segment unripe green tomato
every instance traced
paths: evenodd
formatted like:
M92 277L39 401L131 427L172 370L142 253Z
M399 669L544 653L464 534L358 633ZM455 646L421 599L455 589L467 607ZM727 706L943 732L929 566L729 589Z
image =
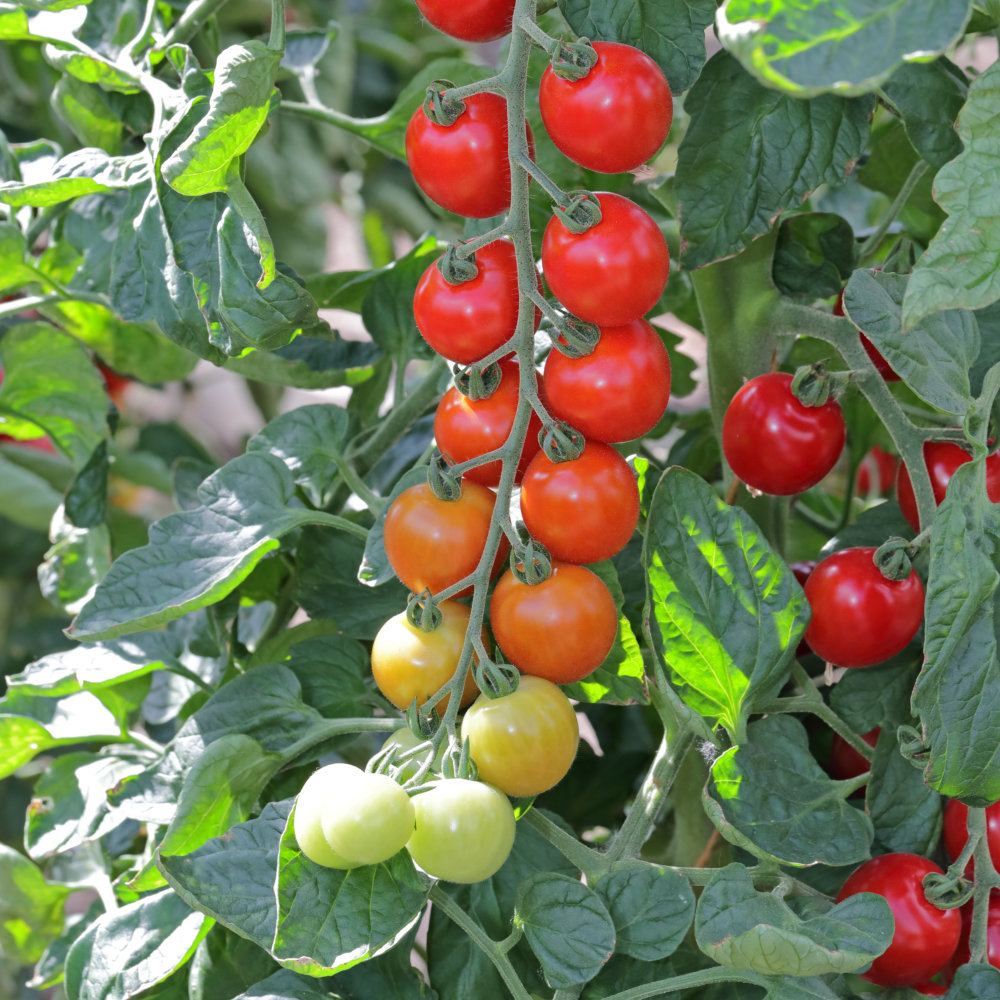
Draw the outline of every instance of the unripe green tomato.
M326 804L320 816L323 835L334 851L354 865L371 865L388 860L406 845L414 827L414 807L405 791L391 778L383 774L361 772L358 778L346 784L336 798Z
M431 876L447 881L468 884L484 880L497 872L508 858L515 839L515 817L509 801L500 791L484 783L467 779L447 779L413 798L417 826L406 846L415 863Z
M293 820L293 831L297 842L303 854L313 862L325 867L347 869L354 866L330 846L323 834L320 815L328 804L337 800L349 783L364 773L358 767L344 763L334 763L320 768L308 778L297 796Z
M405 726L392 732L383 745L383 749L387 750L392 747L398 747L400 753L412 749L422 742L426 742L418 739L409 728ZM404 782L415 775L423 762L424 757L413 757L398 767L397 780ZM439 773L448 741L442 741L431 765L431 770Z

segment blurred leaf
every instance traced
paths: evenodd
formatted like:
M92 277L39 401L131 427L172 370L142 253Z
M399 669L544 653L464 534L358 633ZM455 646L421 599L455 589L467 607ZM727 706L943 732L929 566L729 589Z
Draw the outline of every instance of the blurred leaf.
M0 456L0 507L4 516L20 525L38 531L47 532L52 517L62 502L62 496L42 477Z
M105 96L99 87L84 82L67 72L59 78L51 98L54 109L82 146L99 147L114 156L121 153L122 124L109 106Z
M39 959L47 943L61 932L63 924L63 909L69 890L64 887L48 884L39 869L21 854L4 844L0 844L0 951L8 961L22 965L31 964Z
M1000 971L991 965L967 963L958 967L947 995L948 1000L1000 1000Z
M226 368L246 378L267 383L306 389L328 388L343 385L356 385L372 377L374 363L384 354L377 344L364 341L299 336L285 346L272 351L254 351L242 357L230 359L224 364Z
M68 522L78 528L93 528L103 523L107 517L109 461L107 439L100 442L74 479L65 497L65 512Z

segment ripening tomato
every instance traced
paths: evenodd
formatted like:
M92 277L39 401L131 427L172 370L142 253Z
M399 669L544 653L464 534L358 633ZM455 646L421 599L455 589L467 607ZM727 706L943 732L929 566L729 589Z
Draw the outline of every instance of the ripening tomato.
M470 608L456 601L444 600L437 605L443 619L433 631L425 631L410 622L405 611L387 620L376 633L371 652L371 662L373 678L380 691L397 708L404 710L416 699L418 707L450 680L458 667L470 618ZM471 668L467 675L460 704L463 708L477 697L478 693ZM437 710L443 715L450 700L450 694L437 704ZM483 645L488 641L485 628L482 633Z
M489 91L464 98L465 109L451 125L439 125L430 120L421 106L416 109L408 124L405 137L406 158L415 181L424 194L438 205L459 215L476 218L487 218L507 211L510 205L510 174L507 133L507 101L500 95ZM529 152L533 157L533 140L530 129L526 124Z
M608 588L596 574L582 566L554 561L551 575L544 581L531 585L521 582L510 569L499 579L490 602L490 620L495 638L506 658L524 673L545 678L557 684L566 684L581 680L603 663L614 643L618 629L617 606Z
M573 80L560 78L551 66L544 71L539 84L539 106L545 128L557 148L576 163L597 172L614 173L636 169L656 154L666 139L672 120L672 95L664 73L648 55L631 45L598 41L591 43L597 55L596 63L583 78Z
M730 402L723 419L722 446L726 459L735 475L750 488L772 495L790 495L802 492L820 482L834 467L843 449L846 439L846 426L841 408L835 400L830 399L820 406L807 406L798 400L792 391L792 375L776 372L758 376L745 383Z
M895 482L899 460L897 456L875 444L865 456L858 468L856 480L856 492L863 497L873 492L880 495L886 494Z
M335 763L320 768L308 777L296 799L293 820L293 833L300 849L305 856L315 863L325 867L344 869L352 868L355 864L335 851L323 835L322 826L322 814L329 803L336 802L345 789L363 772L355 766L344 763Z
M833 733L829 761L829 768L831 776L838 780L848 780L868 772L871 767L871 763L848 743L839 733ZM860 736L869 746L874 748L880 734L881 728L877 727Z
M430 789L417 795L414 800L416 819L415 829L406 846L416 864L431 876L447 881L465 884L479 882L494 875L508 858L515 839L516 827L513 810L506 796L495 788L478 781L456 778L441 781Z
M968 839L967 819L968 815L968 807L956 799L950 799L945 806L943 836L946 852L951 862L957 860ZM1000 868L1000 801L986 807L987 841L994 868ZM974 870L974 860L970 859L965 874L971 877Z
M556 785L567 773L576 755L579 739L578 721L570 701L558 686L540 677L522 676L516 692L494 699L482 694L467 711L462 722L461 736L469 741L469 752L478 769L481 779L511 796L535 796Z
M944 983L925 982L914 986L912 989L919 994L926 996L942 996L946 995L948 988Z
M568 423L589 439L611 443L629 441L647 434L663 416L670 396L671 372L669 355L659 334L645 319L637 319L625 325L601 328L599 341L591 354L578 358L571 358L554 349L546 356L541 387L545 404L552 415Z
M597 199L601 212L601 221L581 234L572 233L556 215L550 218L543 235L541 257L543 275L552 293L568 311L581 319L603 326L623 325L641 317L656 305L665 286L669 271L669 253L665 239L651 216L637 204L619 194L597 191L591 196Z
M959 466L973 459L971 454L953 442L937 441L926 441L923 448L924 460L930 477L935 503L939 506L945 496L949 481ZM897 476L897 500L904 516L914 531L919 531L919 517L911 480L904 463L900 463ZM1000 502L1000 452L989 455L986 459L986 486L988 499L994 503Z
M862 892L872 892L884 896L895 917L895 931L888 949L874 960L869 970L861 975L864 979L881 986L906 986L924 982L944 969L955 951L959 940L961 921L958 911L940 909L929 902L924 895L922 882L927 873L943 873L939 866L919 855L906 853L891 853L878 856L864 863L849 876L837 896L837 902Z
M98 360L96 365L104 379L109 398L118 406L122 405L125 391L132 383L132 379L117 373Z
M886 382L900 381L900 376L894 371L881 353L864 333L859 333L861 343L878 372ZM841 316L845 315L843 304L844 294L842 290L833 309L834 315ZM878 272L882 268L873 268L873 273Z
M435 594L473 573L482 555L490 527L496 496L486 487L474 482L462 482L461 497L452 501L438 499L427 483L420 483L403 491L391 504L384 524L384 543L387 556L394 572L404 585L417 594L426 589ZM509 551L509 543L502 537L492 572L498 571Z
M634 473L624 458L614 448L601 442L587 441L578 458L556 464L543 452L539 452L529 465L523 477L520 498L521 515L530 535L547 548L555 559L571 563L593 563L612 557L626 545L636 528L639 512L639 495Z
M488 42L510 33L515 0L464 0L458 4L453 0L415 0L420 12L432 26L454 38L471 42Z
M448 284L435 262L429 266L419 280L413 301L414 317L418 330L431 348L449 360L466 366L478 361L506 343L515 333L518 318L519 298L515 251L511 240L499 239L477 250L472 258L477 268L476 277L458 284ZM536 330L540 322L541 312L535 308L534 323Z
M439 450L450 463L458 464L488 453L502 446L510 435L519 399L519 366L513 358L500 361L501 381L490 397L475 400L465 396L455 387L448 389L438 404L434 421L434 435ZM540 449L539 434L543 426L536 414L532 412L514 482L519 482L527 465ZM498 486L502 470L500 460L495 460L486 464L470 468L463 474L463 479L487 486Z
M924 606L924 586L914 570L902 581L888 580L873 563L874 547L857 547L837 551L820 562L806 581L804 591L811 609L811 619L805 633L805 639L814 653L830 663L845 667L862 667L880 663L902 651L916 634L923 620Z

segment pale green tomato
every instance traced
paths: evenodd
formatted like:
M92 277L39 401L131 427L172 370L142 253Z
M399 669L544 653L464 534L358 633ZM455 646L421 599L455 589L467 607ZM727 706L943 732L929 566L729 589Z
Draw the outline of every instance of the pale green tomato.
M293 831L297 842L303 854L315 863L327 867L341 869L352 868L353 864L340 855L329 844L322 833L321 814L328 804L337 800L343 793L348 784L364 773L357 767L344 763L334 763L320 768L308 778L297 796L293 820Z
M416 864L433 877L456 883L474 883L490 877L500 869L509 856L515 837L515 817L508 798L496 789L481 782L464 779L449 779L416 796L413 801L416 817L416 828L406 846Z
M419 740L408 727L403 727L392 732L386 740L383 746L386 750L392 747L398 747L400 753L413 749L420 743L425 741ZM414 757L399 766L397 780L404 782L415 775L423 762L424 757ZM439 773L447 743L443 740L431 766L432 771Z
M414 828L414 807L408 795L393 779L383 774L360 772L359 777L346 784L340 793L324 807L321 813L322 834L334 851L355 865L377 864L389 859L405 846Z

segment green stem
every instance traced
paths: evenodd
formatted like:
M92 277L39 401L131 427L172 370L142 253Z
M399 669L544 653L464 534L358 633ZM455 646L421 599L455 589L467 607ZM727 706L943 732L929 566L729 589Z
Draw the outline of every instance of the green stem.
M469 916L462 907L439 886L435 885L430 892L430 902L465 932L468 936L484 953L494 966L515 1000L531 1000L530 995L524 986L502 947L487 934L480 925Z
M898 217L917 185L929 168L929 164L921 158L914 166L890 207L876 229L866 238L859 251L859 266L868 267L877 257L880 243L891 226Z
M0 318L16 314L23 311L54 303L63 303L67 300L61 294L47 294L28 296L6 302L0 303Z
M556 39L549 35L542 29L538 25L534 18L528 17L515 17L513 24L514 29L524 32L543 50L550 53L558 43Z
M137 61L141 50L150 39L158 0L146 0L143 20L136 33L130 41L124 48L132 62Z
M164 51L172 45L185 42L194 36L206 21L212 16L225 4L226 0L196 0L183 13L160 43L156 47L156 51Z
M993 863L990 849L985 808L970 808L967 815L967 829L970 838L977 838L974 850L975 881L973 913L969 941L971 963L986 963L988 959L988 927L989 907L993 891L1000 888L1000 879Z
M766 985L765 978L753 972L743 972L729 968L716 966L711 968L649 983L606 996L605 1000L648 1000L682 990L692 989L719 983L738 982L762 986Z
M524 816L522 820L541 834L571 863L585 875L589 883L596 882L607 869L608 865L607 857L588 847L536 809L530 809Z
M390 117L386 114L367 118L356 118L350 115L319 104L282 100L280 107L281 111L329 124L353 134L368 138L374 128L376 131L388 123Z
M136 730L129 730L127 733L128 740L135 744L151 751L158 755L163 755L164 747L144 734Z
M549 178L545 171L541 169L529 155L525 149L516 156L516 164L539 184L554 202L561 202L565 197L565 192Z
M344 517L323 511L311 511L308 516L311 523L326 525L346 531L363 541L367 541L369 529Z
M337 451L332 451L331 455L341 476L350 488L366 505L373 515L378 516L385 505L385 499L376 495L361 478L351 464Z
M336 736L365 732L388 732L399 728L399 718L386 718L360 717L356 718L326 719L310 727L306 734L281 752L284 763L288 763L304 752L316 745Z
M285 0L271 0L271 21L268 48L278 52L283 52L285 47Z

